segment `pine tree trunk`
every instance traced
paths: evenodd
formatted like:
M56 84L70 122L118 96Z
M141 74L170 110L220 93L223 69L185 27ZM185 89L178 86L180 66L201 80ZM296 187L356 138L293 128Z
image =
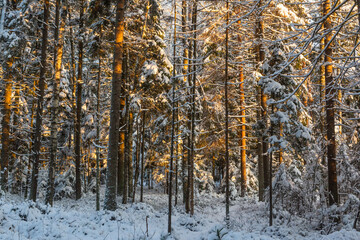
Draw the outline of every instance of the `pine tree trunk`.
M8 190L8 179L10 151L10 128L11 106L12 84L12 77L11 70L13 63L13 57L7 61L7 66L5 75L4 104L3 110L2 129L2 133L1 142L2 146L1 151L1 171L0 175L1 179L1 188L4 192Z
M259 201L264 201L264 192L265 188L269 186L268 165L268 161L266 153L267 153L267 145L265 137L262 132L258 140L258 163L259 175L258 179L259 183ZM256 21L255 38L257 39L256 54L256 58L257 64L261 64L265 59L265 55L262 44L263 40L263 24L261 8L262 6L262 1L260 0L258 3L258 12L256 17ZM267 98L263 92L263 90L259 89L258 103L260 107L260 112L259 110L258 118L263 122L264 126L265 131L267 127L266 116L266 102Z
M101 66L102 68L101 61L101 56L99 53L99 58L97 82L97 90L96 94L97 98L96 111L96 146L96 197L96 211L100 211L100 123L101 125L100 120L101 116L100 111L100 106L101 76ZM102 29L100 26L100 37L99 42L101 38L102 40Z
M329 205L339 204L339 200L337 182L336 157L336 150L335 127L335 117L334 100L336 97L336 93L335 86L333 80L333 76L332 55L333 55L332 44L330 44L325 50L325 66L326 98L326 126L328 143L327 147L328 169L328 176L329 198ZM332 35L331 31L332 25L330 16L325 19L324 25L324 30L328 32L325 37L325 46L331 41ZM330 0L326 0L323 4L323 10L325 15L329 14L331 6L330 5Z
M193 42L193 52L192 56L194 61L192 61L193 65L192 71L193 71L191 91L191 140L190 157L191 155L190 164L189 184L190 192L189 190L190 206L190 215L194 215L194 172L195 150L195 129L196 101L195 103L196 97L196 83L197 75L196 73L197 53L197 2L196 0L193 4L192 23L193 28L192 30L194 35Z
M230 169L229 154L229 122L228 115L229 117L228 96L228 61L229 55L228 57L229 51L228 52L229 32L229 28L226 28L226 33L225 46L226 50L225 55L225 80L224 78L225 84L225 152L226 174L225 178L226 188L226 215L225 219L227 223L229 223L230 217L229 207L230 205L230 187L229 183L230 179L230 172L229 167ZM229 23L229 4L228 0L226 2L226 8L227 12L226 14L226 18L227 26Z
M320 95L320 135L322 139L323 137L324 142L322 145L323 150L324 148L324 152L322 155L322 164L325 165L326 163L326 150L323 144L325 143L326 146L327 137L325 133L324 132L325 127L326 129L325 122L325 110L326 94L325 90L326 86L325 71L325 56L322 56L322 61L324 62L320 67ZM320 49L321 53L324 50L325 46L325 38L321 38L320 45ZM325 14L324 9L322 9L322 13L324 17ZM324 23L321 28L324 30ZM324 6L321 7L324 8Z
M70 82L72 92L71 97L72 112L72 116L75 120L76 114L76 70L75 53L73 28L74 27L70 26L70 50L71 60L70 67L71 71L70 78ZM73 138L73 132L74 124L69 124L69 139L68 148L72 150ZM68 10L68 21L71 22L71 10L70 5L67 6Z
M136 190L139 174L140 169L139 165L140 161L140 154L141 138L140 129L140 125L139 121L135 121L137 122L137 127L136 134L137 132L136 141L136 151L135 158L136 156L135 163L135 171L133 187L132 197L132 201L134 204L135 200ZM139 118L140 112L139 111L137 118L138 120Z
M120 102L121 86L122 84L121 79L122 67L123 45L124 23L125 4L125 0L118 0L117 3L116 13L115 32L114 57L111 100L110 125L109 134L108 155L107 168L106 187L104 209L111 210L115 210L117 207L116 198L117 182L118 148L119 134Z
M128 185L129 176L128 178L129 170L129 162L128 164L129 158L129 147L130 149L129 142L130 144L129 137L129 125L128 127L130 115L129 106L129 97L130 96L126 95L126 113L125 126L124 126L126 130L125 135L125 143L124 162L124 179L123 197L122 202L123 204L127 204L128 196Z
M125 87L128 76L128 72L127 63L128 62L127 55L126 53L123 53L123 59L121 79L122 79L122 84L120 88L120 113L119 118L120 124L119 129L120 127L119 136L118 158L117 183L117 190L118 188L117 194L120 195L118 196L123 195L124 185L125 180L124 177L124 173L125 151L125 145L126 137L125 139L126 131L126 107L125 109L126 101L126 91Z
M145 155L144 157L145 151L144 152L145 144L145 122L146 118L145 111L143 111L142 122L142 128L141 151L141 182L140 187L141 185L140 194L140 202L143 202L143 188L144 180L145 168L144 170L145 165L144 163Z
M128 145L127 152L128 150L127 159L128 168L127 166L128 173L127 174L128 178L127 182L128 184L127 188L128 192L128 196L129 198L132 197L133 183L133 143L133 121L134 123L133 117L133 113L129 108L129 116L127 125L128 127L128 138L127 136ZM130 100L130 95L129 98Z
M33 158L33 166L32 173L31 182L30 197L29 195L30 200L35 201L37 197L38 177L39 166L41 146L42 126L42 119L44 99L45 83L45 78L47 59L48 32L48 28L50 7L49 0L44 0L44 10L42 30L42 38L41 57L40 72L38 89L37 94L38 98L37 99L37 104L36 121L34 139L33 141L34 143L32 151L34 155Z
M65 25L66 15L66 4L61 4L61 0L56 0L55 32L54 37L55 42L54 53L54 66L55 72L53 86L53 99L51 113L51 125L50 148L50 156L48 170L48 186L46 198L45 203L53 206L54 188L55 172L57 152L57 142L59 106L59 88L61 75L61 71L63 51L63 34ZM62 19L60 25L60 8L63 7L61 15Z
M78 71L76 89L76 113L74 134L75 138L75 165L76 179L75 184L76 196L76 200L80 199L82 194L81 183L81 119L82 97L82 89L83 79L82 81L83 69L82 67L83 63L83 38L82 34L84 30L83 31L84 17L84 0L81 0L80 18L79 29L80 27L79 47L78 45L79 50L78 55Z
M241 153L241 195L243 198L246 194L247 190L247 184L246 163L246 122L245 101L244 80L243 71L243 67L241 66L239 70L240 78L240 108L241 120L240 118L241 126L241 139L240 143Z
M171 141L170 152L169 169L168 180L169 178L168 193L168 233L171 234L172 228L172 223L171 219L172 215L172 189L173 167L174 152L175 134L175 102L176 74L176 51L177 31L177 27L176 29L177 20L176 22L177 15L176 0L174 0L174 19L173 52L173 63L172 80L171 107L172 112L171 131Z
M175 162L175 199L174 206L177 206L178 198L178 175L179 157L179 151L180 153L179 146L180 146L179 143L179 106L177 101L176 106L176 125L175 134L177 137L176 136L175 157L176 155Z
M183 144L182 165L182 174L183 196L183 201L185 204L185 208L188 213L189 206L188 203L188 184L186 170L187 163L186 159L186 149L185 145L186 137L183 137ZM184 83L188 82L189 80L188 76L186 75L188 74L189 52L187 44L187 40L184 36L182 40L184 49L183 54L183 71L182 71L184 78ZM182 31L184 34L187 30L186 27L188 14L187 13L187 2L186 0L182 0L182 17L181 15L182 23Z

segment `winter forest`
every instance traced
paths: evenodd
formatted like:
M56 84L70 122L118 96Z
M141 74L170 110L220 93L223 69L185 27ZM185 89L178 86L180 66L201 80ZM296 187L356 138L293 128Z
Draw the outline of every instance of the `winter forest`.
M155 240L165 239L182 240L301 239L360 240L360 0L66 0L0 0L0 139L0 239L10 239Z

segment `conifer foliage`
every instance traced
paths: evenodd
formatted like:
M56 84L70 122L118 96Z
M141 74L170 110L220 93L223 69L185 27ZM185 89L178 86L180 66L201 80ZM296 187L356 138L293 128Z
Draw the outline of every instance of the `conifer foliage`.
M174 215L184 210L193 220L204 203L199 202L200 197L220 194L223 199L224 225L230 229L234 218L234 201L249 203L248 199L266 203L270 226L292 220L291 215L319 220L318 229L330 223L329 233L349 219L354 220L353 227L358 228L360 203L359 118L360 104L359 45L360 1L258 0L227 1L187 0L0 0L0 116L1 120L0 195L15 194L35 202L42 201L52 206L64 198L79 200L94 195L96 210L117 211L120 205L147 201L155 191L166 194L168 233L173 235Z

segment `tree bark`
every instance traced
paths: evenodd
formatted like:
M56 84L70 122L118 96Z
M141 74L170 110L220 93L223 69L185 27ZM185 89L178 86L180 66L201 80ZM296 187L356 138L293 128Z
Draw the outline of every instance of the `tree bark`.
M332 57L333 53L332 44L330 44L325 50L325 71L326 93L326 120L327 140L328 138L327 145L328 171L328 177L329 199L329 205L339 204L339 200L337 182L336 150L335 127L335 117L334 100L336 97L336 93L333 75ZM330 15L324 20L324 30L327 31L325 38L325 46L331 41L332 35L331 29L332 25ZM329 14L331 6L330 4L330 0L326 0L323 4L323 10L325 15Z
M225 219L228 224L230 220L230 214L229 210L230 202L230 187L229 183L230 179L230 172L229 167L230 169L229 152L229 117L228 96L228 69L229 47L229 28L226 28L225 46L226 50L225 55L225 80L224 78L225 84L225 154L226 172L225 176L226 184L226 215ZM229 4L228 0L226 2L226 20L227 26L229 23Z
M241 139L240 143L241 153L241 195L243 198L246 194L247 190L247 183L246 162L246 122L245 101L244 81L243 68L241 65L239 70L240 76L240 112L241 116L240 120L241 124Z
M263 131L258 140L258 158L259 178L258 176L259 184L259 201L264 201L264 189L268 187L269 183L268 166L269 166L267 156L267 145L265 137ZM261 7L262 7L262 1L260 0L258 3L258 12L256 18L256 22L255 37L257 40L257 45L255 50L256 54L256 60L259 65L264 61L265 57L265 53L262 45L263 37L263 27L264 29L263 23ZM266 114L267 116L266 108L267 108L266 104L267 98L262 89L259 89L258 103L260 107L260 110L258 116L260 121L262 121L264 125L264 131L266 131L267 126Z
M128 76L127 61L128 63L127 54L123 52L122 76L121 74L122 83L120 89L120 119L119 117L120 124L119 137L118 158L117 183L118 183L117 187L118 189L117 193L119 196L123 194L125 178L124 180L124 173L125 151L125 143L126 137L125 139L126 131L126 107L125 109L126 101L126 83Z
M132 198L133 182L133 145L133 124L134 120L133 117L133 113L130 109L130 95L129 97L129 109L128 107L129 112L129 116L127 125L128 129L128 133L126 141L128 141L127 154L127 161L126 159L127 167L127 172L128 170L127 177L128 177L127 182L128 186L127 187L128 194L128 198Z
M144 163L145 155L144 157L145 151L144 152L145 144L145 122L146 118L145 111L143 111L142 115L142 131L141 154L141 182L140 187L141 185L140 194L140 202L143 202L143 188L144 178L145 168L144 170L145 165Z
M176 72L176 52L177 30L176 26L177 22L176 21L177 15L176 0L174 0L174 19L173 52L173 61L172 82L172 90L171 105L172 109L171 134L170 159L169 162L169 174L168 199L168 233L171 234L172 228L172 194L172 187L173 165L174 153L175 121L175 102Z
M45 203L53 206L53 201L55 189L54 190L55 172L57 153L57 142L58 126L59 104L59 88L61 76L61 71L63 51L63 35L67 13L66 12L66 4L60 2L60 0L56 0L55 32L54 35L55 44L54 49L54 66L55 72L53 86L53 99L51 113L51 125L50 148L50 156L48 170L48 186L46 198ZM60 9L62 8L61 18L61 24L60 21Z
M47 59L48 32L48 28L50 8L49 0L44 0L44 10L42 30L42 36L41 59L40 72L38 89L37 94L38 98L37 99L37 104L36 121L34 139L33 141L34 143L32 151L33 155L33 166L32 173L31 182L30 197L29 195L30 200L35 201L37 197L38 177L39 166L41 145L42 125L42 119L44 99L45 83L45 78Z
M194 215L194 172L195 150L195 129L196 107L196 84L197 74L196 75L197 52L197 0L195 0L193 4L192 20L193 44L192 55L193 59L192 63L193 63L192 71L193 71L191 91L191 142L190 157L191 155L190 163L189 186L190 189L189 194L189 199L190 215Z
M12 77L11 70L13 63L14 59L10 58L6 64L6 69L7 73L5 73L5 77L4 102L3 112L2 127L2 133L1 142L2 146L1 151L1 171L0 175L1 179L1 188L4 192L8 190L8 181L10 146L10 128L11 106L12 84Z
M109 136L108 153L107 170L106 187L104 209L111 210L115 210L117 207L116 199L117 181L118 146L119 136L120 98L122 81L121 83L121 79L122 67L123 45L124 23L125 4L125 0L118 0L117 3L116 13L115 32L114 57L112 87L111 102L110 123Z

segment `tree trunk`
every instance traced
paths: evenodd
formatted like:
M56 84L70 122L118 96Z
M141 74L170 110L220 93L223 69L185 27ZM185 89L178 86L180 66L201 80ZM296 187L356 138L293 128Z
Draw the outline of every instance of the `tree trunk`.
M100 211L100 159L100 120L101 116L100 111L100 95L101 87L100 89L101 83L101 66L102 68L101 61L101 55L99 54L98 58L99 56L98 62L99 60L98 69L97 90L96 94L97 98L96 111L96 122L96 152L96 211ZM100 43L100 39L102 39L102 29L100 26L100 34L99 45Z
M129 198L132 197L133 183L133 161L132 163L133 157L133 121L134 123L133 117L133 113L130 109L130 95L129 97L129 116L127 125L128 129L128 137L127 135L128 146L127 151L128 151L126 163L127 162L128 165L127 168L128 171L127 176L128 176L127 183L128 184L127 188L128 192L128 196Z
M126 103L126 82L128 77L128 73L127 62L128 62L127 55L126 53L123 53L123 61L121 79L122 79L122 83L120 87L120 113L119 118L120 124L119 129L120 127L119 136L118 158L117 183L117 189L118 189L117 193L119 196L123 194L125 178L124 180L124 173L125 151L125 145L126 137L125 139L126 131L126 111L127 111L125 107Z
M70 84L72 92L71 97L72 112L72 116L75 120L76 114L76 71L75 52L74 41L73 32L73 28L74 27L70 26L70 50L71 60L70 67L71 71L70 78ZM68 148L72 150L73 138L73 130L74 124L69 124L69 139ZM68 7L67 5L69 15L68 16L68 21L71 22L71 9L69 4Z
M140 194L140 202L143 202L143 191L144 175L145 171L144 167L145 167L144 161L145 157L144 158L145 151L144 153L145 143L145 122L146 118L145 111L143 111L142 122L142 134L141 151L141 182L140 187L141 185Z
M226 47L225 58L225 80L224 78L225 84L225 137L225 152L226 174L225 178L226 188L226 215L225 219L228 224L230 220L229 205L230 207L230 185L229 187L230 176L229 167L230 169L229 154L229 122L228 115L229 117L228 96L228 63L229 53L228 49L229 35L229 28L226 28L225 49ZM226 2L226 10L227 8L226 18L227 26L229 23L229 4L228 0Z
M55 172L57 152L57 140L58 126L59 104L59 88L61 76L61 71L63 51L63 34L65 25L66 15L66 4L62 4L60 0L56 0L55 30L54 37L55 42L54 53L54 66L55 72L53 86L53 99L51 113L51 125L50 148L50 157L48 169L48 186L46 198L45 203L53 206L54 188ZM62 19L60 25L60 9L62 6L62 11L61 15Z
M170 152L169 171L168 178L169 176L168 195L168 233L171 234L172 228L172 223L171 219L172 215L172 182L173 170L174 148L175 126L175 102L176 72L176 46L177 36L176 19L177 15L176 0L174 0L174 25L173 46L173 62L172 83L172 92L171 103L172 111L171 132L171 141Z
M125 4L125 0L118 0L117 3L116 13L115 32L114 57L112 87L111 102L110 123L109 136L108 153L107 170L106 187L104 209L111 210L115 210L117 207L116 199L117 181L118 150L119 132L120 102L121 86L122 84L121 79L122 67L123 45L124 23Z
M49 0L44 0L44 13L42 29L42 40L41 57L40 72L38 89L37 94L38 98L37 99L37 104L36 121L34 138L33 142L34 142L32 153L34 154L33 159L33 166L32 173L31 182L30 197L29 195L30 200L35 201L37 197L38 177L39 166L41 145L42 125L42 119L44 99L45 83L45 78L47 59L48 32L48 28L50 7Z
M268 161L266 153L267 153L267 145L265 137L263 131L258 140L258 153L259 183L259 201L264 201L264 190L269 184L268 166ZM257 40L257 45L255 50L256 52L256 61L259 66L264 61L265 57L265 53L263 49L262 43L263 39L263 24L261 8L263 2L260 0L258 4L258 12L256 18L256 22L255 37ZM264 132L267 127L266 116L267 112L266 111L266 102L267 98L262 89L259 89L259 93L258 102L260 109L258 116L259 120L263 122L264 126Z
M14 59L10 58L7 62L5 77L4 102L3 112L2 127L2 133L1 142L2 146L1 151L1 171L0 175L1 179L1 188L4 192L8 190L8 176L10 148L10 128L11 106L12 84L12 77L11 70L13 63Z
M240 74L240 108L241 120L240 118L241 126L241 139L240 143L241 153L241 195L243 198L246 194L247 190L247 184L246 163L246 121L245 102L244 81L243 71L243 67L241 66L239 70Z
M78 72L76 88L76 113L74 134L75 136L75 165L76 179L75 184L76 196L76 200L80 199L82 194L81 191L81 119L82 97L82 86L83 82L82 77L83 71L82 67L83 63L83 38L82 34L84 30L83 28L84 20L84 0L81 0L80 18L79 29L80 27L79 47L78 45L79 50L78 57Z
M339 204L339 200L337 182L336 157L336 151L335 128L335 119L334 98L336 98L336 94L335 85L333 81L333 76L332 55L333 55L332 44L330 44L325 50L325 71L326 93L326 123L327 137L328 141L327 144L328 172L329 201L329 205ZM325 37L325 46L331 41L332 35L331 31L332 25L330 16L325 19L324 26L325 31L329 31L328 32ZM329 14L331 6L330 5L330 0L326 0L323 4L323 10L325 15Z
M123 197L122 202L123 204L127 204L128 194L128 183L129 177L128 179L129 170L128 172L129 165L128 160L129 162L129 147L130 149L129 142L129 125L128 127L130 115L129 106L129 97L130 96L126 95L126 113L125 126L124 126L126 130L125 135L125 143L124 162L124 179Z
M188 150L186 151L185 142L187 137L183 137L183 144L182 165L182 174L183 196L183 201L185 204L185 208L188 213L189 208L188 199L188 183L187 179L188 179L186 172L187 161L186 160L186 153ZM189 79L187 75L188 74L189 52L187 44L187 40L184 36L182 40L184 49L183 56L183 71L182 71L184 78L184 83L188 82ZM187 25L187 2L186 0L182 0L182 17L181 15L182 23L182 31L184 34L187 30L186 23Z
M139 119L136 124L137 126L136 134L137 133L136 139L136 143L135 166L135 173L133 187L132 197L132 201L133 203L135 202L136 188L138 180L139 175L139 171L140 153L140 147L141 145L140 140L141 142L140 126ZM137 118L138 120L139 118L140 112L139 111Z
M193 48L192 52L193 62L192 60L193 66L192 70L193 72L192 80L191 99L191 140L190 157L191 155L190 163L189 186L190 189L189 194L189 199L190 215L194 215L194 172L195 150L195 128L196 106L196 82L197 74L196 75L197 52L197 0L193 4L192 20L193 42Z

